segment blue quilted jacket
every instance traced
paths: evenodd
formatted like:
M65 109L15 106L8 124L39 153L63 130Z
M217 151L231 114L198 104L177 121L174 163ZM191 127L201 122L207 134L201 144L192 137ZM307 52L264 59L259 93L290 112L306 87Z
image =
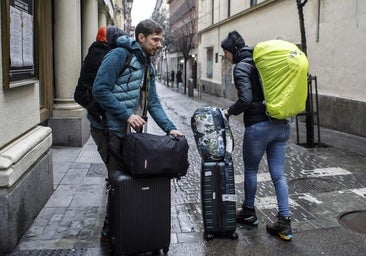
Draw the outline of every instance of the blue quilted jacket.
M92 93L94 98L105 111L109 131L121 138L127 133L127 119L134 114L139 102L140 96L140 88L142 84L144 73L144 68L147 63L147 57L142 50L138 42L126 36L122 36L117 39L117 47L109 52L105 57L98 71L93 87ZM161 129L167 133L176 128L167 116L161 104L156 92L155 75L155 71L152 65L150 65L150 77L148 87L148 110L151 116ZM121 75L120 73L125 64L126 57L126 47L132 54L131 62ZM101 129L104 128L90 116L88 116L92 126Z

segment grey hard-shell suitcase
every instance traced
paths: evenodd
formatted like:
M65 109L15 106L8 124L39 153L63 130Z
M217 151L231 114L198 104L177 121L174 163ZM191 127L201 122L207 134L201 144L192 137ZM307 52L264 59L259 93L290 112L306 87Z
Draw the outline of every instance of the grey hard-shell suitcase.
M170 179L165 177L133 178L120 171L115 171L110 175L109 182L111 187L109 193L109 214L111 221L110 225L111 229L111 245L113 255L125 255L136 254L146 252L158 252L162 249L165 254L169 251L171 230L171 187Z
M204 229L204 238L207 240L211 240L215 237L227 237L233 239L239 238L236 232L236 204L237 198L235 192L234 171L232 161L231 160L216 162L202 162L201 179L201 198Z

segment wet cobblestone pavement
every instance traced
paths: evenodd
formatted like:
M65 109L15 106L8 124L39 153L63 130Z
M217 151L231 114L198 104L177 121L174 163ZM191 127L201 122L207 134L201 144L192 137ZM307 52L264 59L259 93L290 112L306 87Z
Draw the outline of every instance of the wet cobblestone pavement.
M289 244L267 234L265 228L265 223L273 220L277 213L276 199L265 159L261 162L256 200L257 214L260 222L258 228L253 229L238 225L239 240L219 239L207 242L203 239L203 226L200 197L200 172L201 160L196 147L190 125L190 119L195 109L202 106L211 105L227 107L232 103L228 100L209 96L192 99L164 86L158 86L159 94L165 109L180 131L184 133L190 145L189 154L190 167L187 175L178 181L172 181L172 221L170 255L339 255L365 255L366 247L366 234L354 231L342 225L338 218L344 212L366 210L366 156L330 146L310 149L296 145L294 133L289 144L285 169L288 179L294 238ZM18 248L10 255L108 255L109 248L98 241L105 213L106 194L104 192L104 178L106 171L100 159L92 139L82 148L53 147L55 187L54 193L20 242ZM230 124L236 145L233 154L236 189L240 200L237 205L240 206L243 198L243 165L241 153L243 126L241 117L231 117ZM161 130L151 121L147 130L152 133L162 134ZM365 218L359 225L365 225Z

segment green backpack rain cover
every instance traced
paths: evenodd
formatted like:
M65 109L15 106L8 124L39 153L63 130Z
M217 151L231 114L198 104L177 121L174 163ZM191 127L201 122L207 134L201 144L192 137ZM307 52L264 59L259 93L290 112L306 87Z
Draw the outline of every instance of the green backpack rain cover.
M307 97L308 84L307 80L308 74L308 61L306 56L295 44L281 40L271 40L259 43L254 47L253 57L255 64L259 72L263 89L267 113L270 117L278 119L285 119L293 116L305 110L305 106Z

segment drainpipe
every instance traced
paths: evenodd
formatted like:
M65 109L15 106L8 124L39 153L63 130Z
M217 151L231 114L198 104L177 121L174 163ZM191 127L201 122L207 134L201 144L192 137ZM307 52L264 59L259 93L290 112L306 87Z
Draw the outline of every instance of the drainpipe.
M309 85L308 95L306 103L306 117L305 121L306 125L306 146L310 148L314 148L315 147L314 138L314 116L313 105L311 104L312 100L312 91L310 87L312 86L311 79L310 80L308 76L308 87ZM306 35L305 30L304 19L303 8L307 2L307 0L296 0L297 2L297 6L299 15L300 27L301 37L302 47L302 51L307 55Z
M316 38L316 42L319 42L320 32L320 4L321 0L318 0L318 10L317 25L317 31Z

